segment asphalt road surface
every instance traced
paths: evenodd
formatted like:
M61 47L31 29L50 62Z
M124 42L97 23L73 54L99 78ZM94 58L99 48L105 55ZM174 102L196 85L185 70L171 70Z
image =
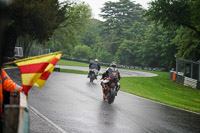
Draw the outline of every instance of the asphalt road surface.
M28 101L31 110L35 110L34 112L44 121L46 121L50 126L48 127L54 127L54 131L49 128L45 129L44 132L52 133L57 132L82 133L200 133L200 115L190 112L178 109L171 107L145 99L126 93L119 91L118 95L115 100L113 104L108 104L107 102L103 101L103 97L99 78L93 82L95 83L90 83L86 75L72 74L57 72L53 72L43 87L44 88L32 88L29 92L29 97ZM37 130L41 132L43 131Z

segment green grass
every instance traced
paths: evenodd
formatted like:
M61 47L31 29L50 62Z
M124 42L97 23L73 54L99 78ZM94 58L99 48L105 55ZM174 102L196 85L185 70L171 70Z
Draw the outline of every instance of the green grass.
M87 67L90 65L86 63L83 63L79 62L64 60L59 60L57 64L58 65L70 66L74 66Z
M84 63L73 61L63 60L59 60L57 64L55 65L59 65L70 66L76 66L85 67L89 67L89 63ZM108 67L102 66L100 67L102 68L106 68Z
M18 66L12 65L7 65L3 66L3 68L16 68Z
M168 79L169 73L167 72L151 72L159 75L155 77L123 77L120 81L121 86L121 90L132 94L140 96L146 98L163 103L173 106L197 112L200 112L200 90L195 89L176 83Z
M123 77L120 81L121 87L121 91L127 92L138 96L146 98L163 103L173 106L200 113L200 90L194 89L174 82L169 79L169 72L164 72L144 71L154 73L159 75L155 77ZM64 65L79 66L87 66L88 68L88 64L84 63L75 62L69 61L62 61L61 59L60 65ZM73 73L83 74L87 74L87 72L85 72L77 70L63 70L61 69L62 72ZM140 71L142 70L137 70Z
M86 74L87 76L88 72L84 71L77 70L65 69L60 69L60 72L70 73L79 74Z

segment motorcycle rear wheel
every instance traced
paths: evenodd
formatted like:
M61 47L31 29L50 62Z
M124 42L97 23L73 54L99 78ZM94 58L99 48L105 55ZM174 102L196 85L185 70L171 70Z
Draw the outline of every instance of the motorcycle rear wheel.
M90 82L94 83L93 82L93 81L95 77L96 76L92 73L90 76Z
M111 104L114 102L115 97L115 93L113 89L110 89L110 90L107 95L108 97L108 103Z

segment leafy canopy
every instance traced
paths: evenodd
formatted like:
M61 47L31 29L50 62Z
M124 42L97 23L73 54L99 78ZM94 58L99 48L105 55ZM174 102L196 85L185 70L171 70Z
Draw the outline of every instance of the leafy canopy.
M198 34L198 35L200 39L200 1L198 0L156 0L151 2L149 10L146 11L145 16L147 16L149 20L156 22L158 24L160 24L167 28L174 26L178 26L179 27L181 26L189 28L193 30Z

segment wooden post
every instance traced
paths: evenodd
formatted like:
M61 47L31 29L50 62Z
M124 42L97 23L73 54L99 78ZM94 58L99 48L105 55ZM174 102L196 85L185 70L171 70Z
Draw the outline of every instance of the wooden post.
M198 79L200 83L200 60L198 61L199 63L199 78Z
M191 77L189 78L193 78L193 61L191 64Z
M174 56L176 57L176 74L178 74L178 57Z

